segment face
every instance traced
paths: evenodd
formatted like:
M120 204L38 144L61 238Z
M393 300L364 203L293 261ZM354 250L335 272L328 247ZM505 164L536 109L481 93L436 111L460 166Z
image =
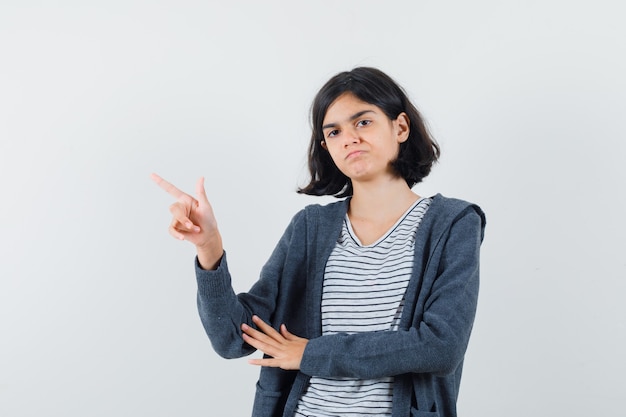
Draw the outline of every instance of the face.
M401 113L395 120L390 120L380 108L367 102L362 101L350 93L345 93L337 98L329 107L324 118L322 131L324 136L323 146L329 153L335 164L343 174L350 178L353 183L360 181L373 181L379 179L396 177L389 163L397 158L400 144L408 139L409 129L409 121L405 113Z

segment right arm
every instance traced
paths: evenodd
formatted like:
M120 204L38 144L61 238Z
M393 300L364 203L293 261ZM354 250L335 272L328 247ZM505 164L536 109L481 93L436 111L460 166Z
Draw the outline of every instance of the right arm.
M173 217L169 230L170 234L177 239L190 241L196 246L197 254L195 269L198 285L198 294L197 299L200 318L216 352L226 358L241 357L252 353L257 350L243 340L241 326L245 324L251 327L256 327L252 319L253 314L268 321L273 315L279 290L280 279L296 225L303 216L303 212L296 215L283 235L268 261L262 269L260 278L253 286L249 292L236 295L233 290L227 261L217 223L204 189L203 178L199 179L196 186L196 198L191 197L157 175L152 173L152 179L163 189L178 200L169 207ZM298 256L291 251L291 267L298 263Z
M298 268L303 258L299 252L295 253L291 249L293 236L299 234L295 231L302 223L298 221L303 217L303 212L299 212L292 220L261 271L260 277L248 292L237 294L233 291L226 254L221 260L215 270L210 271L204 270L196 263L196 274L198 285L198 309L202 323L215 351L221 356L227 358L234 358L246 356L257 350L243 340L242 323L255 329L257 325L253 320L253 316L257 316L266 321L271 320L275 311L283 274L283 270L286 266L286 260L289 256L289 268Z

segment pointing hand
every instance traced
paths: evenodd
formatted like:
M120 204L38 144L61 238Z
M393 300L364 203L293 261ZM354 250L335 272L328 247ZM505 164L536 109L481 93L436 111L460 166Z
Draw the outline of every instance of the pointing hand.
M215 217L204 188L204 177L199 178L196 184L196 198L182 191L153 172L151 179L164 190L177 200L169 207L173 217L169 227L170 234L177 239L186 240L194 244L197 248L200 265L206 269L214 269L217 265L223 254L222 242Z

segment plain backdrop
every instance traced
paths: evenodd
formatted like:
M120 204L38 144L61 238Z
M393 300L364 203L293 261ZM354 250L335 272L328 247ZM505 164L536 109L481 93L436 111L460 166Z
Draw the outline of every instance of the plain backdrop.
M308 109L317 90L335 73L362 65L379 67L399 82L422 112L442 148L442 160L416 192L428 196L438 192L478 203L487 212L488 224L482 252L480 305L467 356L458 407L461 417L623 415L626 340L625 173L626 149L626 29L618 1L309 1L33 1L3 0L0 4L0 416L244 416L250 413L258 370L243 360L224 360L213 352L196 313L192 246L168 236L170 197L148 179L153 171L191 193L198 177L203 176L220 225L238 292L250 287L293 214L308 203L334 200L301 196L294 192L306 179L305 152L309 137Z

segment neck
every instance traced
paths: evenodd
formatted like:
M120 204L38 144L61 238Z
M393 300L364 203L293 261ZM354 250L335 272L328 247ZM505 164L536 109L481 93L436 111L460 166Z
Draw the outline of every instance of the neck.
M395 177L375 182L353 182L353 195L350 202L349 213L349 217L367 218L371 219L384 218L387 216L394 216L399 212L403 212L419 198L408 186L405 179Z

